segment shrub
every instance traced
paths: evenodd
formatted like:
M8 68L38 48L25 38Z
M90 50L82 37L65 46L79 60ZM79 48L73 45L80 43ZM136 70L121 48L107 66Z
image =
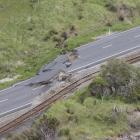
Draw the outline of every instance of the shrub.
M40 131L36 129L35 129L31 128L33 129L28 129L24 131L20 134L12 136L11 134L8 138L8 140L42 140L42 136Z
M69 136L70 135L70 131L69 128L61 128L58 133L58 135L59 137L64 136Z
M112 11L113 12L117 12L117 10L116 1L114 0L108 0L105 6L109 9L108 10Z
M99 97L100 99L103 95L104 96L108 93L106 92L107 90L106 91L107 83L102 77L96 77L93 81L91 85L90 83L89 89L92 95L95 96Z
M115 59L108 61L107 65L102 66L101 73L102 78L108 83L108 86L111 91L111 93L116 94L121 94L121 93L126 95L127 96L129 94L126 89L126 92L122 90L125 90L125 88L129 89L130 86L135 77L135 73L133 72L133 68L132 66L128 64L123 61Z
M94 96L101 98L105 96L111 95L115 97L116 96L126 97L124 98L130 101L133 101L140 100L140 87L139 89L140 81L140 73L138 69L128 64L123 61L119 60L110 60L107 64L107 65L102 66L101 70L100 77L96 77L90 85L89 87L90 93Z

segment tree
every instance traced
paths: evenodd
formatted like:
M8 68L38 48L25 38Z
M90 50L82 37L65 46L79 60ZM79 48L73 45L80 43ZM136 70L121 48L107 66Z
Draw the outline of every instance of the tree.
M119 94L125 94L127 97L128 93L129 92L130 92L132 88L135 77L135 75L133 67L125 62L117 59L115 59L108 61L108 63L106 65L102 66L101 71L101 77L106 81L107 81L109 88L111 91L111 93L116 95Z
M127 100L132 102L138 100L136 101L140 100L140 72L139 68L137 68L123 61L116 59L114 59L109 61L108 60L107 64L101 67L101 71L100 76L96 77L90 85L89 88L91 94L100 98L110 95L115 96L121 96L126 98Z
M59 126L59 120L58 122L57 118L51 116L47 116L47 117L48 118L44 117L45 119L41 121L40 127L39 125L41 131L44 136L45 139L50 140L55 140L57 127Z
M90 85L89 88L90 91L93 96L97 96L97 97L101 98L106 95L108 94L107 86L107 82L101 77L96 77Z

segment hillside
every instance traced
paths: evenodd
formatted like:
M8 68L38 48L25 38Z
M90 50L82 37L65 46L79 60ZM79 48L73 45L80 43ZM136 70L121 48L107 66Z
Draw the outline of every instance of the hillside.
M140 23L139 14L140 16L140 0L75 0L11 0L0 0L0 66L0 79L17 76L18 78L14 82L28 78L35 74L43 64L47 63L58 55L87 42L94 40L96 36L106 33L109 29L109 28L113 31L119 30L123 30L127 29L131 27L138 26ZM2 88L13 83L13 81L0 84L1 89Z

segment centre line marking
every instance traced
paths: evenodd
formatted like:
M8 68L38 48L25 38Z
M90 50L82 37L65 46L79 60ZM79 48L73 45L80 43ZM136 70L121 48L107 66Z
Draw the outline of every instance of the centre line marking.
M4 116L6 116L13 113L17 111L19 111L26 108L31 106L32 104L33 103L30 103L26 104L22 106L20 106L16 108L12 109L2 113L0 113L0 118Z
M136 36L134 37L136 38L140 37L140 35L138 35Z
M31 90L35 90L40 89L46 86L44 85L41 86L33 89Z
M9 99L4 99L6 100L1 100L0 103L7 101Z
M102 48L104 49L112 46L112 44L111 44L109 45L108 45Z
M105 61L108 59L119 56L120 55L121 55L130 51L132 51L136 49L140 48L140 45L139 45L137 46L136 46L132 48L130 48L128 49L117 53L109 56L107 57L103 57L105 58L99 59L99 60L88 64L84 66L79 67L69 71L67 72L70 73L80 70L79 71L82 69L88 68L95 64L100 62Z

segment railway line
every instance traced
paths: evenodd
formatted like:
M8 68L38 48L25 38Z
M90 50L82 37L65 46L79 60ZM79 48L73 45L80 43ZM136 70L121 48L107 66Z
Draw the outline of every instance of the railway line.
M50 96L47 100L43 102L39 105L35 107L29 111L12 121L8 123L1 127L0 128L0 135L2 135L17 127L32 117L42 112L46 109L50 107L51 104L58 100L62 98L81 85L91 80L95 77L95 75L99 73L99 70L95 71L97 72L93 72L82 77L71 83L67 86L62 89L54 94L55 95ZM138 54L132 55L131 57L127 57L126 56L125 61L131 64L135 63L139 61L140 61L140 53L136 53Z

